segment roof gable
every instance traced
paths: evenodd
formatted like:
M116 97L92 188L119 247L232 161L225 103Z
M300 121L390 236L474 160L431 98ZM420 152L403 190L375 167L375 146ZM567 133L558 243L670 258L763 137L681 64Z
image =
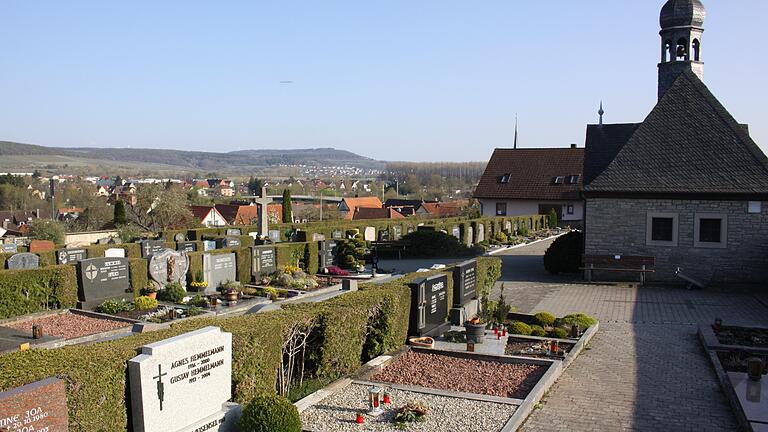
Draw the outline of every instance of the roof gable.
M625 145L621 146L606 168L584 188L588 192L686 193L732 194L768 193L768 159L749 136L745 127L738 124L735 120L694 73L687 71L680 75L644 121L634 132ZM592 166L594 161L589 159L585 166ZM593 153L590 149L587 154L590 159Z

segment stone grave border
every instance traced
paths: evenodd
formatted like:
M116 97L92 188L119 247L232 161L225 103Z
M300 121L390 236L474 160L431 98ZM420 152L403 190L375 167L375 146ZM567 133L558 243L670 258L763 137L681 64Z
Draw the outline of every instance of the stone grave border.
M712 365L721 388L736 418L741 430L746 431L753 431L752 424L747 417L729 377L727 372L722 365L718 356L718 352L731 351L740 351L763 355L768 355L768 348L754 347L738 345L726 345L720 343L710 325L699 324L698 328L698 332L699 339ZM763 328L756 326L740 326L738 327ZM768 378L764 376L764 380Z
M344 389L351 384L374 385L389 387L404 391L480 401L506 404L516 406L514 413L510 416L500 432L512 432L517 430L525 421L534 409L536 405L559 378L564 371L563 362L559 360L541 359L526 357L504 356L432 349L405 346L391 354L378 357L363 365L353 377L340 379L294 403L300 413L330 396ZM398 358L409 351L438 354L477 360L483 360L504 363L522 363L546 366L547 370L534 387L524 399L507 398L471 393L460 393L417 386L375 382L367 380ZM312 432L311 429L304 428L304 432Z
M546 241L558 238L570 232L569 230L565 230L554 235L551 235L547 237L538 239L533 241L521 243L516 245L509 246L495 247L491 247L483 256L492 256L499 253L520 248L523 247L532 245Z
M9 324L21 323L37 319L69 313L99 319L108 319L112 321L120 321L131 325L121 328L68 339L57 337L53 340L36 344L31 340L33 349L53 349L60 348L65 346L99 342L117 339L133 335L132 326L139 322L131 319L109 315L86 310L74 309L65 309L41 312L0 320L0 327ZM0 353L1 354L18 351L16 349Z

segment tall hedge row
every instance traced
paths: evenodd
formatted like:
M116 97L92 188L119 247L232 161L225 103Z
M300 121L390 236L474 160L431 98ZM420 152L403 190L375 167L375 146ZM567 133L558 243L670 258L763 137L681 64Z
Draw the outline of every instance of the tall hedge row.
M0 271L0 319L4 319L50 309L75 307L77 303L77 283L75 266L62 265L30 270L6 270Z

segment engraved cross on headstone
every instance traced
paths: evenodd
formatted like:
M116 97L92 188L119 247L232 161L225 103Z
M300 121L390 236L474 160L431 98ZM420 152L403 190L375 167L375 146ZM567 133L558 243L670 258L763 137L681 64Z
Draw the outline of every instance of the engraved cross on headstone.
M157 393L160 404L160 411L164 410L163 409L164 393L164 384L162 380L162 377L167 375L167 373L162 373L162 366L158 364L158 375L152 378L157 380Z
M268 205L274 201L267 196L267 188L262 186L261 194L260 198L255 199L253 202L259 206L259 224L260 222L259 235L265 238L268 234Z
M94 280L97 277L98 273L98 269L92 264L91 264L86 268L85 273L86 277L90 280Z

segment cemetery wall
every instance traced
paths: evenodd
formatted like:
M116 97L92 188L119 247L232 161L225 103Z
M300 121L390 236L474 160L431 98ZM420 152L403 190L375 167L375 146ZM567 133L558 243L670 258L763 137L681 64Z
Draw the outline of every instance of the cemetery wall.
M332 379L352 372L359 367L367 349L371 355L398 349L407 337L411 291L406 285L414 279L439 273L432 272L407 275L401 279L380 285L363 284L360 290L320 303L286 306L285 310L227 318L200 318L181 322L168 329L90 345L74 345L51 350L37 350L13 353L0 357L0 391L13 388L56 375L66 381L69 412L69 428L70 432L113 431L127 431L129 411L126 402L126 364L142 346L208 326L215 326L233 334L233 378L234 398L237 402L249 402L258 392L274 392L281 357L282 335L295 325L310 325L316 333L318 346L317 368L313 372L315 378ZM487 276L500 274L501 264L499 258L478 258L478 286L487 292L495 281ZM374 331L367 332L368 323L374 323Z
M50 308L66 308L75 307L77 303L77 280L75 267L70 265L61 265L29 270L6 270L0 271L0 319L4 319L46 310Z

